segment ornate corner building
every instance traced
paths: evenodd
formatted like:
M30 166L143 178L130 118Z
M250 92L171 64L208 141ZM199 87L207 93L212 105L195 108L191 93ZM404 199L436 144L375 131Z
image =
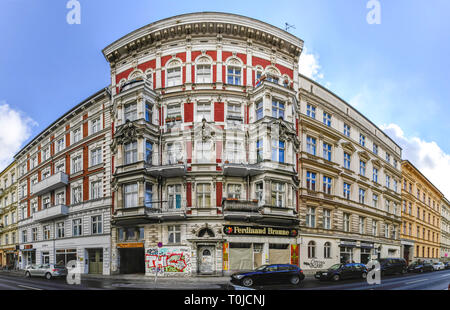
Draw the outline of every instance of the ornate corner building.
M111 85L89 97L57 120L25 146L15 157L17 167L18 263L21 268L34 263L65 263L75 260L81 263L83 273L136 273L190 276L199 275L225 275L237 270L250 269L269 263L293 263L310 272L338 263L352 261L366 263L372 259L402 256L404 251L400 240L402 192L401 148L366 118L344 101L317 83L299 74L299 58L303 49L303 41L285 31L260 21L233 14L204 12L177 16L158 21L126 35L105 48L103 54L111 66Z
M14 161L0 173L0 267L11 269L17 267L18 259L18 254L17 243L18 239L17 230L17 223L18 219L17 214L17 179L16 164Z

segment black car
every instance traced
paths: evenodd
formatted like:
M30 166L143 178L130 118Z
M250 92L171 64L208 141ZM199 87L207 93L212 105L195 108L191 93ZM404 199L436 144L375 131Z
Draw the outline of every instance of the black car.
M273 284L289 283L293 285L298 285L305 277L302 270L298 266L294 265L286 264L273 264L271 265L263 265L253 271L236 273L231 276L231 283L248 287L256 285Z
M348 264L335 264L325 271L319 271L315 273L315 278L323 281L328 280L338 281L344 279L362 278L366 279L368 270L364 264L356 263L350 263Z
M444 263L445 269L450 269L450 261L449 263L448 261Z
M409 265L407 269L408 272L413 272L422 273L428 271L432 272L433 271L434 271L433 265L429 262L420 261L416 261Z
M392 274L404 274L407 272L407 268L408 266L406 260L402 258L382 258L377 260L380 264L381 276Z

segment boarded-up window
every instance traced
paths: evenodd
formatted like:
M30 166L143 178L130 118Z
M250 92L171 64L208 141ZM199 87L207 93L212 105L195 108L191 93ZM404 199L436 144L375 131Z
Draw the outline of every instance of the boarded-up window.
M289 244L269 244L269 264L290 264L290 249Z
M250 244L236 243L230 243L230 255L229 253L230 261L230 270L251 270L253 266L253 251Z

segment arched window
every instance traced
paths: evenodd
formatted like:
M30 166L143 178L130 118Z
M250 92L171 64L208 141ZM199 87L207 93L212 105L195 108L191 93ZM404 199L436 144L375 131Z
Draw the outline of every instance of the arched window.
M172 60L167 66L167 70L166 68L167 74L167 87L181 85L181 62L177 60Z
M241 62L237 59L233 58L233 59L229 60L227 64L227 83L233 85L242 85L242 66Z
M196 83L212 83L212 74L211 63L208 57L200 57L197 62L196 69Z
M316 256L316 243L314 241L310 241L308 244L308 258L315 258Z
M267 80L274 83L279 84L279 79L280 75L278 71L274 68L268 68L267 71Z
M262 81L261 76L262 78L263 72L263 68L261 66L257 66L256 69L256 75L255 82L255 86L258 86Z
M324 245L324 258L331 258L331 244L330 242L326 242Z

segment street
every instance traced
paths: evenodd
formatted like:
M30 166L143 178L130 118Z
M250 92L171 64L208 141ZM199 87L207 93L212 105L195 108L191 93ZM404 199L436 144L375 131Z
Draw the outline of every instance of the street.
M198 290L233 290L242 288L228 284L228 278L223 278L222 284L208 282L208 279L199 280L195 278L189 279L160 279L156 285L152 280L139 281L112 279L83 279L80 285L68 285L65 279L57 279L47 280L43 278L27 278L15 275L0 274L0 290L153 290L157 289ZM321 282L309 276L297 287L289 285L277 285L261 287L255 287L255 289L268 290L442 290L447 289L450 282L450 270L446 270L419 274L408 274L382 277L380 285L369 285L366 281L361 279L355 280L347 280L336 282Z

